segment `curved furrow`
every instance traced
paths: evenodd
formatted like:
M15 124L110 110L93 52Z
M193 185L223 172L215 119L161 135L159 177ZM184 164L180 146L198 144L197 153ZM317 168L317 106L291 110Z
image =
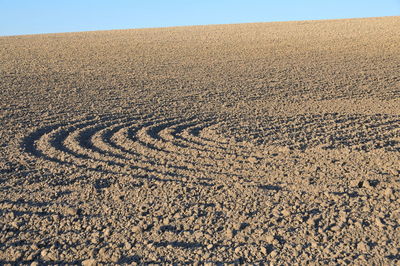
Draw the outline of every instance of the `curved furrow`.
M107 168L112 167L120 167L119 171L120 170L127 171L128 166L125 161L118 157L113 154L108 154L97 148L93 146L90 139L92 135L99 130L108 126L108 124L97 124L78 129L70 133L63 141L63 145L75 154L75 157L86 158L91 160L87 160L88 163L92 163L94 162L102 166Z
M171 126L171 123L167 123L165 124L151 125L138 130L135 136L136 138L135 145L140 145L140 149L144 149L148 153L155 157L161 158L168 158L168 160L176 162L180 162L191 163L195 162L196 165L202 164L206 166L208 165L212 166L216 160L220 160L224 157L216 155L212 150L207 150L203 152L196 149L179 147L174 144L176 143L163 139L159 134L159 132Z
M151 125L138 128L127 128L115 135L114 143L123 143L122 147L126 150L131 152L138 153L151 158L161 164L168 164L172 162L178 166L185 167L188 169L196 169L200 166L206 166L208 165L199 162L195 154L181 154L178 148L169 142L164 142L159 136L158 139L153 139L150 135L146 135ZM209 166L213 166L213 160L209 158Z
M119 171L129 173L131 169L140 169L148 172L167 175L175 177L179 176L182 177L186 177L189 175L193 175L193 171L178 165L163 165L155 163L151 164L149 159L145 160L139 157L134 160L120 155L116 156L116 152L110 153L105 151L93 144L92 136L101 129L107 128L107 125L96 126L98 125L92 127L81 129L74 132L66 138L65 142L66 146L77 154L90 157L94 161L100 164L105 169L120 167Z
M68 167L76 168L100 172L119 174L119 172L107 171L97 168L97 165L88 166L85 160L92 160L88 156L78 154L63 145L63 140L67 137L69 133L74 131L75 128L81 128L99 121L95 120L89 120L89 122L78 121L76 124L68 123L53 125L38 129L23 139L22 146L25 150L25 151L39 159L56 163Z
M129 154L136 157L141 160L150 162L156 159L153 155L154 152L163 152L154 146L150 143L143 141L137 137L138 132L144 130L146 131L148 127L154 124L154 123L165 122L165 120L155 121L157 122L152 121L144 123L130 125L126 127L121 127L111 132L106 133L103 138L103 141L110 145L112 149L116 149L123 152L125 154ZM149 152L142 152L145 148ZM174 156L174 153L169 156Z
M191 142L182 137L178 136L176 128L183 128L187 125L187 121L178 123L171 127L165 128L158 130L151 129L152 133L156 135L158 141L153 144L159 147L163 147L168 152L178 153L187 156L194 157L197 159L211 158L214 160L224 160L225 158L226 150L217 150L212 147L208 146L203 146L200 148L195 145Z
M76 123L67 123L48 126L38 129L30 134L22 140L21 147L24 151L38 159L59 164L66 169L78 169L91 171L103 174L111 174L116 177L123 175L129 177L152 180L156 180L164 182L189 183L202 186L206 184L200 180L189 180L196 176L194 172L188 172L187 175L183 175L175 169L171 169L166 167L160 169L160 166L129 166L129 168L123 167L121 161L116 164L107 159L101 156L101 159L92 157L93 154L86 149L88 145L87 135L89 130L91 135L95 130L107 126L94 126L103 123L107 120L92 120L84 122L80 121ZM83 144L86 148L79 148L79 143ZM135 172L127 171L129 169L135 169ZM205 175L197 175L201 178ZM85 136L83 140L81 136Z
M221 124L219 123L211 123L206 126L195 126L183 131L181 135L182 137L187 139L190 141L195 141L198 143L203 143L203 146L210 146L220 150L224 151L226 155L230 155L237 159L237 156L241 156L248 157L253 153L250 151L248 146L240 145L242 144L232 141L230 141L214 132L212 128L217 127Z
M207 122L199 122L201 123L180 124L166 131L161 131L159 134L162 138L183 143L189 148L183 149L181 153L184 153L190 155L195 155L196 160L204 158L212 158L218 166L222 165L230 169L231 169L234 164L240 163L245 168L251 167L253 165L246 160L250 156L251 152L245 149L241 149L236 145L214 142L213 144L206 144L198 145L201 138L192 137L189 133L193 128L202 128L204 129L213 124L217 125L217 122L213 123ZM209 148L207 150L203 147ZM224 144L224 146L220 145Z
M147 133L143 133L142 136L151 136L147 139L153 143L150 145L156 145L156 148L161 147L163 142L166 143L166 148L167 152L171 151L175 153L178 149L182 153L192 155L194 154L201 158L201 153L205 153L205 157L209 158L211 153L214 160L226 160L226 156L230 154L233 155L244 152L243 150L234 149L232 148L232 144L218 142L208 143L203 143L201 138L196 139L187 134L188 128L199 128L203 129L213 125L217 125L218 122L210 123L211 119L207 119L206 121L198 121L194 122L186 120L174 124L170 123L163 125L150 126Z
M102 131L103 133L97 135L97 140L95 141L81 140L81 144L76 146L82 146L86 143L87 148L91 148L96 147L96 158L100 157L107 158L113 162L113 155L118 154L119 159L118 162L128 164L132 166L153 171L153 172L172 173L176 176L177 171L186 176L195 176L200 173L205 174L221 175L221 173L210 170L206 171L198 167L203 166L203 165L187 160L178 160L171 164L171 157L167 160L159 156L148 156L152 153L152 149L148 149L148 145L143 146L143 144L137 145L138 140L134 141L132 145L128 145L130 141L120 137L125 135L127 130L132 126L136 130L143 127L136 124L124 124L122 125L118 125L114 128L106 127L98 131L89 129L91 130L89 131L98 132ZM94 136L97 134L89 134L82 132L81 135L88 135L87 138ZM121 142L130 147L123 147L119 144ZM93 143L102 143L101 148ZM143 148L148 150L146 152L142 152ZM88 151L79 151L88 154ZM108 128L111 133L110 134L107 130ZM122 152L125 155L121 155L121 150ZM103 137L107 134L107 138ZM105 154L104 152L104 148L106 148ZM229 175L233 175L232 173L228 173ZM107 145L111 143L114 145ZM109 158L106 156L112 156Z
M196 149L202 151L207 151L220 152L224 154L234 154L238 151L231 148L233 147L228 143L224 143L220 141L219 142L207 140L190 133L192 133L195 130L201 131L213 125L217 125L219 123L215 122L203 121L205 122L187 124L181 125L176 126L174 131L170 132L171 136L170 138L176 140L180 140L184 143L188 143ZM208 147L208 150L204 149Z
M157 131L151 126L143 128L137 131L137 135L134 135L134 140L132 140L132 135L130 146L142 153L149 154L152 156L165 163L172 162L176 165L182 165L186 168L190 169L194 169L198 172L200 171L210 175L237 176L239 174L242 176L247 176L247 174L237 172L238 170L247 168L252 166L251 164L247 165L247 162L242 164L240 168L231 168L235 162L233 157L231 161L227 160L227 156L223 154L218 158L215 157L215 152L211 151L207 151L203 156L201 152L191 149L187 149L175 146L174 144L165 140L159 135L155 138L151 137L158 133L158 129L165 130L172 124L170 122L163 125L156 125ZM129 140L124 139L123 143L129 143ZM146 134L150 130L153 134Z
M198 174L207 175L213 175L214 177L230 175L231 176L237 176L237 173L224 173L219 169L215 170L215 164L213 160L209 160L208 165L209 166L199 163L199 160L185 160L189 157L182 158L173 153L170 153L168 158L157 154L161 152L156 152L150 148L148 143L142 142L134 134L132 137L132 132L140 131L143 125L151 125L159 122L150 121L150 122L141 123L141 125L134 124L129 126L121 125L118 126L109 131L104 130L104 135L108 135L106 137L102 137L104 142L112 145L108 145L110 149L113 149L113 152L118 152L123 151L125 154L129 153L137 158L134 165L144 168L154 168L158 169L162 168L171 170L175 173L176 171L185 172L186 175L194 175ZM129 139L127 136L127 131L131 131ZM221 161L217 166L221 168ZM171 158L177 158L180 160L174 160ZM118 145L122 143L125 145ZM144 157L148 159L143 160ZM207 169L200 169L204 167Z
M104 173L118 175L126 175L131 176L131 169L142 170L143 172L158 175L157 179L162 181L164 176L173 177L168 181L175 181L182 182L176 177L183 178L188 177L167 170L163 171L156 170L129 164L120 159L116 161L116 158L110 155L106 156L99 151L101 150L91 151L87 146L91 146L87 137L98 129L108 127L104 124L106 120L92 120L94 121L74 124L67 124L55 125L43 128L36 131L24 139L23 145L25 150L36 157L70 167L94 171Z
M112 146L108 145L110 140L104 138L104 135L108 133L103 128L103 132L98 135L93 135L93 140L96 136L96 141L94 141L92 141L91 145L97 146L99 153L100 146L93 144L96 143L101 143L101 150L111 154L118 154L118 158L119 157L125 161L123 162L143 168L154 170L162 168L163 172L168 171L175 171L177 170L185 173L185 175L193 175L195 171L191 169L185 164L180 163L172 165L168 164L162 164L157 158L149 156L143 153L137 152L142 149L129 149L122 147L117 144L121 138L121 137L115 139ZM108 138L112 138L115 133L115 135L123 135L124 133L129 127L117 126L117 130L112 130L114 134L109 134ZM125 144L127 142L122 140ZM132 126L137 126L135 125L129 125ZM118 148L114 147L117 146Z

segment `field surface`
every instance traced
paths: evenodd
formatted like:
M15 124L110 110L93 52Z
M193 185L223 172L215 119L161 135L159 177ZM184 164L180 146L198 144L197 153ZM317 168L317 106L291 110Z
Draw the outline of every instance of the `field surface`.
M400 17L362 19L222 25L0 37L0 263L74 263L93 264L204 263L349 264L366 265L376 264L395 265L400 259Z

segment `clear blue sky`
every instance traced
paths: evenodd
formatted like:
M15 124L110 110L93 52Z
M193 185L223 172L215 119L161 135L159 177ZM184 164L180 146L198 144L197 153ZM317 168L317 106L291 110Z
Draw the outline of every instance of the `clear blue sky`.
M344 18L387 16L400 15L400 0L263 0L135 0L4 0L0 0L0 35L13 35L41 33L66 32L117 29L156 27L191 25L217 24L256 22Z

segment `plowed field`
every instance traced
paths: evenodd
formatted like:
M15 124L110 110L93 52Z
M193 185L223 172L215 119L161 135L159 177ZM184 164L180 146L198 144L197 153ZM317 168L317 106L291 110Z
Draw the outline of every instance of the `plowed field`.
M201 26L0 37L0 263L80 264L215 263L332 264L392 265L400 262L400 17Z

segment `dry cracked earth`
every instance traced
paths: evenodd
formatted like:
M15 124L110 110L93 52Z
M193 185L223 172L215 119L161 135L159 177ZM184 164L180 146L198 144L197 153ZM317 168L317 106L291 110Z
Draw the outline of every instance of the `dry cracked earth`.
M87 265L171 263L230 264L316 264L397 265L400 259L400 70L400 17L362 19L222 25L0 37L0 264L80 264Z

